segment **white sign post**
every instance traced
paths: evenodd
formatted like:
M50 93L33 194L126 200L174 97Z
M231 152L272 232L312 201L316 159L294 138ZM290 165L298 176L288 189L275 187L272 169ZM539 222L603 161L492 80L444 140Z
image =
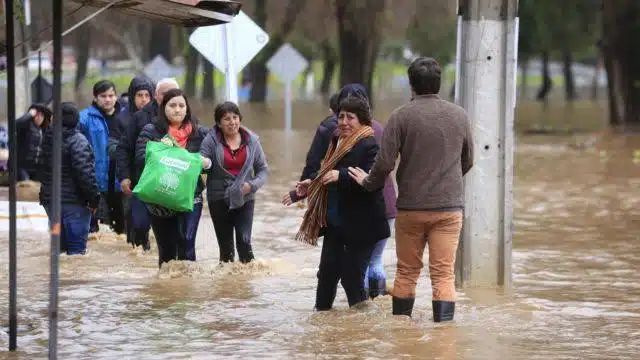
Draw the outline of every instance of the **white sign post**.
M189 43L216 68L225 73L226 87L226 100L238 103L237 75L260 51L269 42L269 35L262 29L248 16L244 12L240 11L233 21L224 25L201 27L194 31L189 38Z
M275 74L279 79L283 81L285 88L284 98L285 102L285 132L291 132L292 128L292 83L300 73L307 69L309 63L298 51L289 44L284 44L270 59L266 64L269 71Z

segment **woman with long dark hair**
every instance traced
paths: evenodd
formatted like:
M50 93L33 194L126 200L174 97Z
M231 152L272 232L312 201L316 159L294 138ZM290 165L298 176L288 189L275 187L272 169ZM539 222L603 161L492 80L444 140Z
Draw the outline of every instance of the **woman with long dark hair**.
M168 134L174 139L177 145L192 153L199 153L202 141L209 130L199 125L192 113L187 99L182 90L178 89L173 89L166 92L159 108L156 121L145 126L142 130L136 144L136 160L140 169L144 169L147 141L161 141L171 146L174 144L163 137ZM151 214L151 223L156 239L159 255L159 265L170 260L196 260L195 247L195 240L202 209L202 194L204 187L202 180L198 178L198 184L195 191L195 197L193 210L189 212L176 212L157 205L146 204ZM203 166L208 163L203 158Z

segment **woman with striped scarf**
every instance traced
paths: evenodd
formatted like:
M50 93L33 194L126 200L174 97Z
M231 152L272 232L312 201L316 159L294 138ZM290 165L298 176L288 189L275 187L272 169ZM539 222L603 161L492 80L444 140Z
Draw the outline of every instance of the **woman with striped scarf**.
M324 236L318 276L318 283L315 308L319 311L331 310L336 295L338 280L343 285L350 307L367 300L368 294L364 287L364 278L375 246L378 241L390 236L390 231L386 216L386 210L382 189L371 193L365 191L348 175L348 168L358 166L367 171L371 168L379 148L374 137L374 132L371 126L371 114L368 102L356 97L348 97L339 104L338 127L317 174L313 174L312 179L299 182L296 190L298 196L308 196L308 207L296 239L305 243L316 246L318 237Z

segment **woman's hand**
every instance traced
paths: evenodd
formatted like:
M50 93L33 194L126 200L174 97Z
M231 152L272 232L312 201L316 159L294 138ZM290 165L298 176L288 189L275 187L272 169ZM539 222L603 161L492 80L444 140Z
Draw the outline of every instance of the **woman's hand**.
M246 195L250 193L251 191L251 186L250 184L245 182L243 185L242 189L243 195Z
M161 142L168 146L173 146L173 142L169 139L167 138L163 138L162 137Z
M200 157L202 162L202 165L203 169L208 169L211 167L212 163L212 161L208 158L201 155Z
M296 188L296 193L298 197L302 197L307 195L308 191L309 188L311 184L311 180L310 179L306 179L306 180L297 183Z
M286 206L290 206L292 203L293 205L293 199L292 201L291 196L289 192L287 192L283 197L281 201L281 205L282 204Z
M338 181L339 177L339 171L337 170L332 170L327 173L324 176L321 181L323 185L327 185Z

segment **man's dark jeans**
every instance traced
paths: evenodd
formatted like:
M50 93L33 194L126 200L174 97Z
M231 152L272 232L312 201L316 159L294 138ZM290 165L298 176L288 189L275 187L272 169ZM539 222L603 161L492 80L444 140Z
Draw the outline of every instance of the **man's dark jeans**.
M235 257L234 244L234 230L236 245L240 262L247 263L254 259L254 255L252 250L251 239L254 209L255 202L253 200L245 203L241 208L230 210L227 202L224 200L209 201L209 208L220 250L220 262L233 262Z
M337 292L338 281L340 281L345 292L350 307L368 299L368 294L364 287L364 280L375 245L374 244L353 248L345 246L345 238L339 228L329 225L324 236L318 278L315 308L320 311L331 309Z
M163 263L172 260L185 260L196 261L195 246L195 242L202 209L202 203L196 203L192 212L182 212L170 217L160 217L151 215L151 223L156 239L159 255L159 267Z
M143 246L144 249L150 249L149 238L149 232L151 225L150 213L144 203L135 196L129 196L129 211L128 216L129 222L127 226L128 236L128 242L135 246Z
M91 216L91 212L87 207L75 204L67 204L63 203L61 206L61 223L60 246L60 253L66 252L69 255L84 255L86 252ZM48 215L50 223L53 222L50 205L45 208Z

